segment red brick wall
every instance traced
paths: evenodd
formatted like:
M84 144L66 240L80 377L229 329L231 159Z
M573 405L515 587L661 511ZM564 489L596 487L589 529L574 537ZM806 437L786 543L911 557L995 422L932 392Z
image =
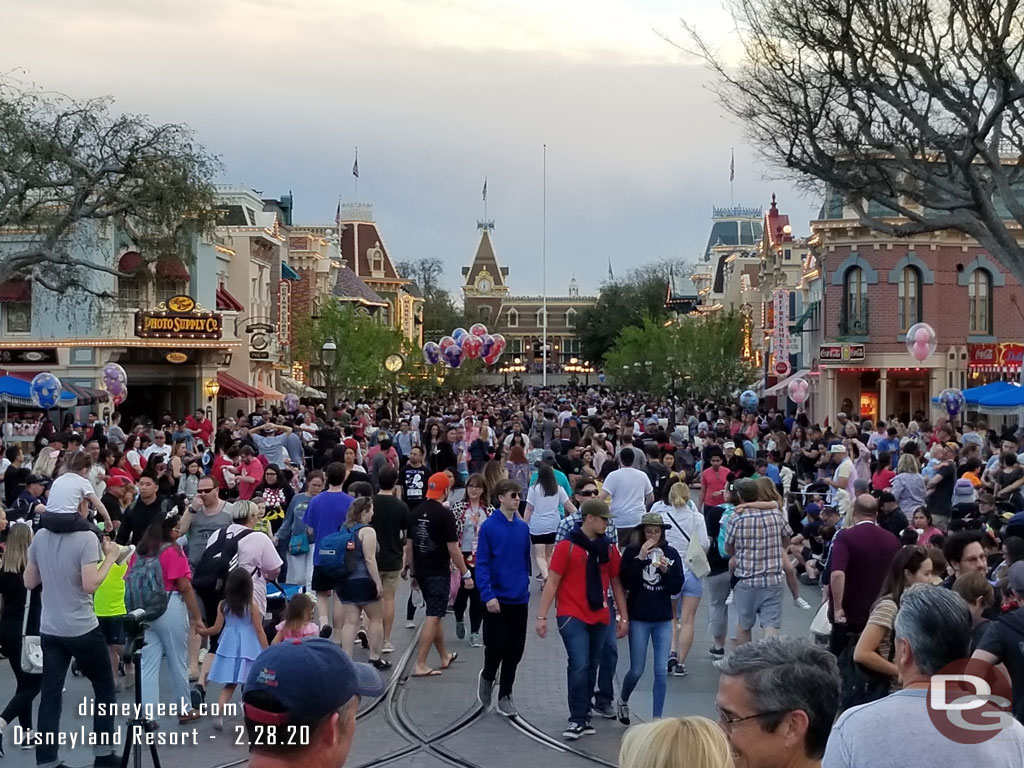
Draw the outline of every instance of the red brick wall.
M928 246L897 243L889 250L883 246L877 250L869 243L855 250L877 273L877 283L866 287L869 304L869 352L899 352L905 349L903 342L899 341L898 286L888 282L889 271L911 251L934 273L934 284L922 284L921 320L934 327L941 348L968 343L969 317L968 285L958 285L958 265L967 265L981 253L1005 275L1005 287L993 286L991 299L993 303L991 335L1002 341L1024 340L1024 293L1011 275L1000 268L997 261L978 247L969 247L966 252L960 246L938 246L934 251ZM826 290L824 337L835 340L839 335L839 322L843 297L843 285L831 285L834 271L850 255L851 247L843 245L826 254ZM1015 296L1021 308L1012 302Z

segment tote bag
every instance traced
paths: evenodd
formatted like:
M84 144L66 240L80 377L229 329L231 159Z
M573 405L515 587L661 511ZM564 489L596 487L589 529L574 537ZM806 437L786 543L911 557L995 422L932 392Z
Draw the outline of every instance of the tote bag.
M41 674L43 666L43 655L40 635L26 635L29 614L30 610L31 590L26 590L26 600L23 621L21 658L20 662L23 672L30 674Z
M684 558L687 568L692 574L698 578L703 578L709 574L711 569L705 552L701 546L698 538L689 536L673 517L671 513L666 511L672 523L687 540L688 544ZM695 515L699 513L691 511Z

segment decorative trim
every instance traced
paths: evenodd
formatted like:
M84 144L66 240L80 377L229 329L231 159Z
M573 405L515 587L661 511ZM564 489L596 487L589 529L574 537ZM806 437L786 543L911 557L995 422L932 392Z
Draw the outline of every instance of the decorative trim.
M846 277L848 270L856 266L861 268L864 273L865 284L877 284L878 280L877 272L871 267L870 263L857 252L851 252L835 269L832 274L831 281L831 285L843 285Z
M964 265L964 269L958 276L958 285L963 286L968 286L970 282L971 276L976 269L984 269L989 273L993 287L1005 287L1005 274L984 254L978 254L972 261Z
M903 270L907 267L911 266L915 267L920 273L922 285L930 285L935 283L934 274L920 258L913 251L909 251L902 259L900 259L888 274L888 282L891 284L900 284Z
M967 336L968 343L974 344L983 343L996 343L998 340L996 336L992 335L972 335Z

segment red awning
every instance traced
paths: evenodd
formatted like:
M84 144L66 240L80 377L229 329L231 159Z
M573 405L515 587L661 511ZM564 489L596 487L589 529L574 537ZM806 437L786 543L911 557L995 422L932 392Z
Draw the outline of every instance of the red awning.
M120 258L118 264L118 270L125 273L133 274L141 270L144 266L144 261L140 253L133 251L126 251Z
M190 274L187 268L177 256L171 256L160 260L156 263L156 277L160 279L184 282L190 280Z
M0 302L27 303L31 301L31 286L27 281L17 280L10 280L0 284Z
M223 286L218 286L216 293L216 311L232 311L239 312L244 311L243 305Z
M263 393L257 389L223 371L217 372L217 380L221 386L218 396L225 398L257 399L263 397Z

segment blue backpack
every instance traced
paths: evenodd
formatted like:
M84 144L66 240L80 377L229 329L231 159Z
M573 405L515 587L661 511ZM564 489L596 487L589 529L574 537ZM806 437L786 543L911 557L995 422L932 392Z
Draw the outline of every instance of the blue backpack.
M343 578L354 572L358 566L358 559L362 554L357 538L359 530L368 526L360 523L352 527L344 526L339 530L324 537L319 546L319 566L335 578Z
M160 555L173 544L163 544L156 554L146 556L136 555L136 559L125 575L125 600L126 610L130 612L141 609L145 612L144 620L150 622L154 621L164 614L168 605L168 595L165 589Z

